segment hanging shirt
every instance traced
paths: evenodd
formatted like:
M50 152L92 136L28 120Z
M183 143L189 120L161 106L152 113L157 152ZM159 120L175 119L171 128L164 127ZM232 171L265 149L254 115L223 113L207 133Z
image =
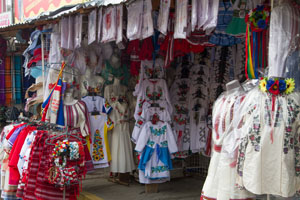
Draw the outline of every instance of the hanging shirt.
M81 99L86 103L89 114L89 118L91 130L91 140L92 142L90 146L90 151L93 162L95 168L99 168L108 167L111 159L107 131L113 129L113 124L107 115L112 111L112 108L104 98L99 96L88 96ZM92 112L100 112L96 115L93 115Z
M295 92L289 95L283 95L273 96L266 92L261 92L258 88L248 97L253 99L254 106L252 111L253 113L247 120L250 126L241 132L246 134L242 137L239 148L239 154L237 166L238 178L238 184L254 194L267 194L276 195L284 197L292 197L300 188L300 155L299 151L300 147L299 119L300 107L300 94Z
M85 137L89 135L90 135L90 125L89 121L88 112L86 105L83 101L77 101L75 104L71 105L64 105L64 114L65 124L71 129L77 128L80 129L82 136Z

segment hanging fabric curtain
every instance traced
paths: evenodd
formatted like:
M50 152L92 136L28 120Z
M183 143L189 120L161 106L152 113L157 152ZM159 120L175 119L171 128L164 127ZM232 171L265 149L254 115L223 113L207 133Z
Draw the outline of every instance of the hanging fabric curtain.
M247 24L246 35L246 54L245 71L247 79L254 79L259 77L259 71L267 66L267 51L266 47L268 30L270 19L270 7L268 6L262 5L252 10L246 15L245 20Z

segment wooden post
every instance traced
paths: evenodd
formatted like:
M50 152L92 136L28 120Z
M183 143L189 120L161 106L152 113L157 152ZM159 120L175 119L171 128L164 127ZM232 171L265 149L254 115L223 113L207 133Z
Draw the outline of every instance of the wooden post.
M158 193L158 184L146 184L145 187L145 193Z

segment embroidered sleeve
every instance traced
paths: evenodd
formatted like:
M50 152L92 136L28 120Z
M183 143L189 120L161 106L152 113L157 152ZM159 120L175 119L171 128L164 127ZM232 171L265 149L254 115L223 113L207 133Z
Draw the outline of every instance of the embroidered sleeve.
M90 125L89 119L88 112L85 102L81 101L79 103L79 109L78 111L82 113L78 114L83 116L78 116L79 120L79 124L82 136L85 137L91 134Z
M178 149L174 134L170 125L168 123L167 125L167 134L168 148L170 153L174 153L178 152Z
M133 130L132 137L133 138L131 138L134 143L136 143L140 135L140 133L142 129L143 125L144 126L145 121L141 116L136 122Z
M150 128L149 123L146 123L141 130L140 135L138 138L135 149L138 152L142 152L145 147L150 136Z
M167 102L168 104L167 108L168 106L168 109L169 113L171 114L173 113L173 109L169 93L169 91L167 86L166 81L163 81L163 85L164 91L165 95L164 93Z

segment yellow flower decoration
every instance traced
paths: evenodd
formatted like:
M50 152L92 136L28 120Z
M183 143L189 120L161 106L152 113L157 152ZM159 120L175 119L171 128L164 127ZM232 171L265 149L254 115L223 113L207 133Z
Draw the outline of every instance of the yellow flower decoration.
M97 128L96 133L97 134L101 133L100 132Z
M97 144L93 144L93 147L96 148L97 148Z
M95 161L99 161L100 159L101 158L97 155L95 155L94 158Z
M267 86L267 82L266 79L264 79L260 80L260 82L259 87L261 91L266 92L267 91L267 87L265 86Z
M288 94L292 93L294 91L295 87L295 83L294 79L290 78L288 79L286 79L286 89L285 93Z

